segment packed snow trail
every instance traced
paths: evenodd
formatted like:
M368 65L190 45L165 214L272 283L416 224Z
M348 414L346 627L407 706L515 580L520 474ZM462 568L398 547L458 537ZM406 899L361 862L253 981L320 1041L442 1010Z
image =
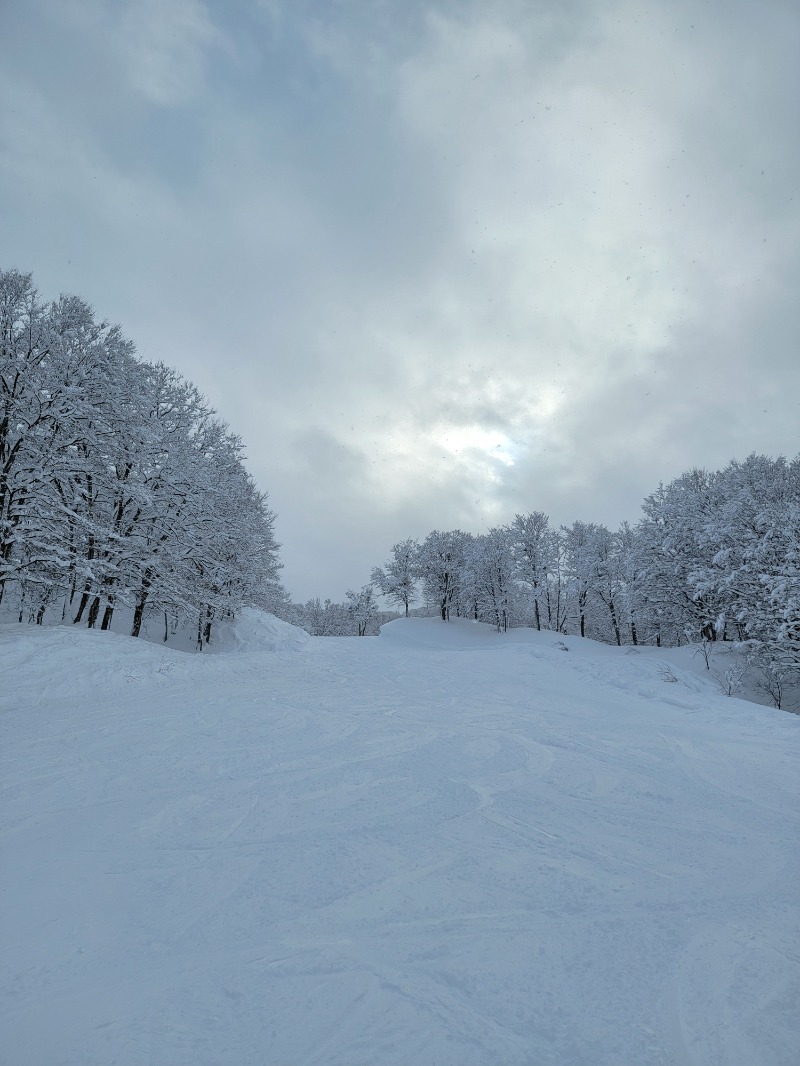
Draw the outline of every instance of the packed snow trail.
M109 634L10 626L0 627L0 692L3 747L0 1061L6 1066L566 1066L797 1066L800 1043L800 945L798 936L800 717L725 698L672 658L675 683L664 684L663 658L525 630L499 637L484 626L411 619L389 624L379 638L307 638L290 627L253 615L234 641L238 654L191 656Z

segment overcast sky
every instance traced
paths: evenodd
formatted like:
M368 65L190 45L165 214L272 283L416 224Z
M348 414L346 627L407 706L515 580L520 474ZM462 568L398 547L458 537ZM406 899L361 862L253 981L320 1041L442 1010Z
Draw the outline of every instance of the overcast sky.
M800 7L795 0L440 0L0 0L0 266L32 271L43 298L74 291L123 328L144 359L167 361L195 383L246 443L249 469L277 512L285 582L294 598L333 597L365 582L395 541L439 528L479 532L537 508L557 522L635 520L644 495L692 466L716 468L753 451L794 456L800 451L800 136Z

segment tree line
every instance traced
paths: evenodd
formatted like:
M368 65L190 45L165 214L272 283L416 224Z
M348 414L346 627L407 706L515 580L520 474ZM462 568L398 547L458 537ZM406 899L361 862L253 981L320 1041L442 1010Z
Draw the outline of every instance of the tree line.
M274 608L281 618L304 629L312 636L377 636L382 625L399 617L398 611L381 609L376 589L371 582L357 590L348 590L344 602L313 598L304 603L282 603Z
M407 615L416 604L446 620L459 616L493 624L500 632L517 625L566 634L576 634L615 644L673 646L694 642L705 648L717 642L736 641L747 652L774 703L780 703L782 687L800 684L800 461L753 455L714 473L696 469L659 488L644 500L642 520L613 530L601 524L578 521L554 528L546 514L536 511L516 515L514 522L475 536L459 530L430 532L423 540L406 539L394 545L387 563L372 570L371 585Z
M243 465L241 441L213 411L194 386L164 364L140 361L118 327L96 319L91 308L76 296L63 296L50 303L41 301L30 275L11 269L0 274L0 605L19 619L41 622L48 613L107 630L115 612L125 608L134 637L155 617L168 633L188 624L196 627L198 646L210 642L213 622L246 604L269 608L284 600L272 512Z

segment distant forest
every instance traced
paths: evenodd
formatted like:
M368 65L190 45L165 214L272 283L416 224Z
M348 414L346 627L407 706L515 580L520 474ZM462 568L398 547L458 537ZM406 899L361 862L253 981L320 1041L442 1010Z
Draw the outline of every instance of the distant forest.
M401 612L476 619L503 632L516 625L587 637L614 644L675 646L692 642L702 650L718 642L737 642L759 674L772 701L780 705L784 689L800 685L800 456L792 460L754 455L714 473L696 469L659 488L644 500L642 520L613 530L593 522L554 527L544 513L534 510L480 536L454 530L399 541L361 589L349 591L345 602L291 603L281 583L273 514L243 466L241 442L192 386L167 366L140 361L118 328L96 320L90 307L73 295L42 303L29 275L12 270L0 273L0 600L4 616L37 623L53 618L108 629L115 611L125 609L133 637L141 633L144 620L160 619L165 639L180 627L195 627L199 648L211 640L215 620L232 617L243 606L258 606L317 635L375 634L381 623Z

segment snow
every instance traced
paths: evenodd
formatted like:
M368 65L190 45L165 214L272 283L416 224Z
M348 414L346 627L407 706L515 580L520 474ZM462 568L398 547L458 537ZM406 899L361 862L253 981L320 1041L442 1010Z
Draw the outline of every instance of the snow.
M237 654L193 655L108 633L7 625L0 627L0 691L3 760L0 1039L3 1063L28 1066L515 1066L797 1066L800 1041L800 938L798 934L800 717L724 697L697 662L673 652L621 649L523 629L502 636L476 623L410 619L385 625L380 638L312 638L255 611L241 619L226 645Z

